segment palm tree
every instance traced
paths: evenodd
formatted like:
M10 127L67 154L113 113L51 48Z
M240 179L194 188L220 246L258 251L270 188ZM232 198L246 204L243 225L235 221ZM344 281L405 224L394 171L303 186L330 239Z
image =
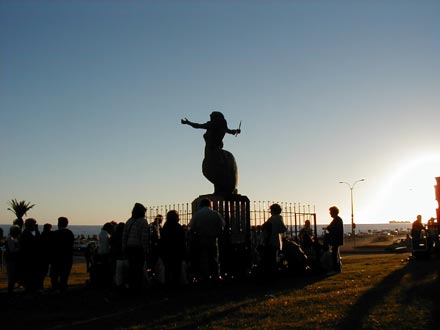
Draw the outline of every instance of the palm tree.
M9 210L15 214L17 218L13 221L13 224L19 226L21 230L23 226L24 222L23 218L29 210L35 206L35 204L32 204L23 200L22 201L18 201L15 199L13 199L9 201L10 208L9 206L8 210Z

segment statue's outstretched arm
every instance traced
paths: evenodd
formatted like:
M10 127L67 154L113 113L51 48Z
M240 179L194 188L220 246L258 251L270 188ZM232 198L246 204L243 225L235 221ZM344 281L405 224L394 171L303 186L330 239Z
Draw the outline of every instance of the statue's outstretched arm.
M188 125L194 128L203 129L207 129L208 127L206 123L204 124L195 123L190 121L186 118L182 118L184 119L181 119L181 123L184 124Z

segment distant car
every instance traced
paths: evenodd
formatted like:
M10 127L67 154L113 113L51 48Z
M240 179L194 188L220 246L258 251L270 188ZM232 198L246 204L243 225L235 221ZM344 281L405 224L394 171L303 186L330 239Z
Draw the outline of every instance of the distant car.
M410 250L409 248L411 244L409 240L406 238L400 238L402 239L397 239L391 244L385 248L385 251L388 252L402 253L406 252L410 252Z

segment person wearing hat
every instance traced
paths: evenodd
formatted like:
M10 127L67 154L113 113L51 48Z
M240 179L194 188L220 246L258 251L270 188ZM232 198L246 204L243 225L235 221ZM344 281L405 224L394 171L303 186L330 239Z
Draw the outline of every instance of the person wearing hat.
M148 237L149 232L148 223L145 217L146 209L142 204L136 203L133 208L131 218L127 221L123 231L122 242L122 251L125 255L129 263L128 276L129 286L131 290L137 291L141 289L142 287L144 272L144 267L147 256L148 248Z

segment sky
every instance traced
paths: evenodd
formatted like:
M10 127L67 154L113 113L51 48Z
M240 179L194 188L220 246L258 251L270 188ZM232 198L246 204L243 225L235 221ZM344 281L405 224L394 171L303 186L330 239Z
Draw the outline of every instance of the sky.
M351 220L350 186L357 181L352 189L355 223L380 223L392 220L411 221L420 213L425 220L436 216L435 177L440 177L440 0L327 1L323 0L261 1L108 1L104 0L47 1L0 0L0 223L9 224L16 218L7 208L10 199L27 200L37 205L26 215L42 223L55 223L58 216L67 216L73 225L99 225L112 220L125 222L135 201L150 206L190 203L200 195L213 193L213 185L200 173L204 147L203 132L181 124L181 117L200 123L208 122L211 111L222 111L232 129L241 124L241 135L224 137L224 148L235 155L239 172L238 192L253 201L275 201L311 205L316 212L318 223L329 223L328 207L336 204L345 223Z

